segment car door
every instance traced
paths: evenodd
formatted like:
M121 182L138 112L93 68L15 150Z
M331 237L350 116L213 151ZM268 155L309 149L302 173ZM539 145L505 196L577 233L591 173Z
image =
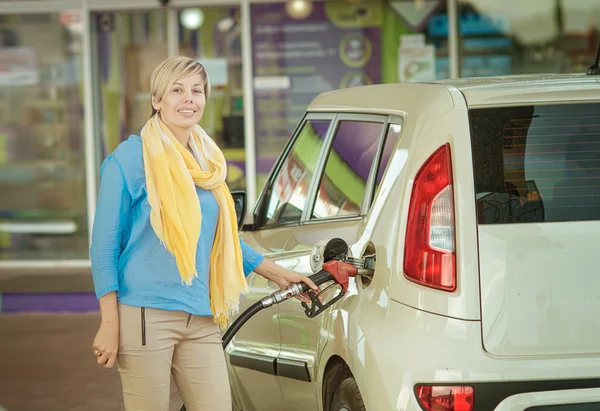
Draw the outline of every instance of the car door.
M308 203L308 193L328 131L335 115L331 114L322 115L306 115L275 167L253 213L255 223L252 231L244 231L239 235L246 243L276 263L288 268L289 261L282 257L287 242L294 228L299 225L303 211ZM227 349L234 399L246 411L278 410L285 408L276 376L276 361L280 349L279 328L277 316L278 305L259 311L243 326L232 340ZM278 286L255 273L248 275L249 294L242 299L240 306L240 312L269 294L277 290Z
M310 202L304 214L302 223L294 231L287 245L287 264L291 269L306 275L311 275L310 262L310 252L315 243L324 238L340 237L350 245L357 241L363 230L363 222L399 134L399 127L389 122L387 116L339 114L332 138L328 143L329 150L321 161L318 181L310 195ZM279 323L281 334L281 347L278 361L278 374L286 408L290 410L317 410L318 388L313 384L319 353L327 337L320 331L326 318L326 313L311 319L304 314L304 308L298 300L291 300L279 306Z

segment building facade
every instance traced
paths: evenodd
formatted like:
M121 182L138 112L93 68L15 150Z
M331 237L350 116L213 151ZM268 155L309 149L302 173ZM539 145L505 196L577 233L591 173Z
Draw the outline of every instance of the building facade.
M291 0L287 1L221 0L0 0L0 297L0 311L20 311L58 293L67 293L49 305L58 309L72 300L77 307L93 307L88 252L99 179L99 168L104 158L131 133L138 133L150 114L149 77L155 66L167 56L181 54L200 60L209 73L212 90L201 124L222 148L229 163L228 180L231 189L244 189L253 203L268 173L311 99L323 91L368 84L543 72L584 72L593 61L600 38L600 3L596 0L468 0Z

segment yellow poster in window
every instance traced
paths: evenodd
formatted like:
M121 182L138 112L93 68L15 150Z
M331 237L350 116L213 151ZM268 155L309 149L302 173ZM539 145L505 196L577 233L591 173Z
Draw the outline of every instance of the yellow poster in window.
M382 22L383 9L383 5L381 1L355 2L338 1L332 2L325 2L325 12L331 23L341 28L355 28L380 27Z

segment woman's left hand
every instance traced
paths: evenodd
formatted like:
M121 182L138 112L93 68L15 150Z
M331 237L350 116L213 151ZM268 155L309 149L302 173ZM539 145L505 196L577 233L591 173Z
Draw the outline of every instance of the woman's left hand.
M317 293L320 291L319 289L309 277L293 271L284 268L270 260L265 258L255 270L255 272L278 285L282 289L288 288L293 284L302 282L308 285L310 289ZM311 301L307 294L306 293L296 296L296 298L304 302L309 302Z
M309 277L293 271L285 270L277 277L272 280L282 289L288 288L293 284L302 282L308 285L314 292L318 293L319 289ZM311 301L307 294L303 293L295 297L300 300L307 303Z

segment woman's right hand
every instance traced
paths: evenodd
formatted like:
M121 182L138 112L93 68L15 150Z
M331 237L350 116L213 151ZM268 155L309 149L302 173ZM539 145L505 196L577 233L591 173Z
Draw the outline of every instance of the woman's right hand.
M112 368L116 361L119 343L119 325L118 321L107 321L109 322L102 321L93 343L94 354L96 355L98 364L106 368Z

